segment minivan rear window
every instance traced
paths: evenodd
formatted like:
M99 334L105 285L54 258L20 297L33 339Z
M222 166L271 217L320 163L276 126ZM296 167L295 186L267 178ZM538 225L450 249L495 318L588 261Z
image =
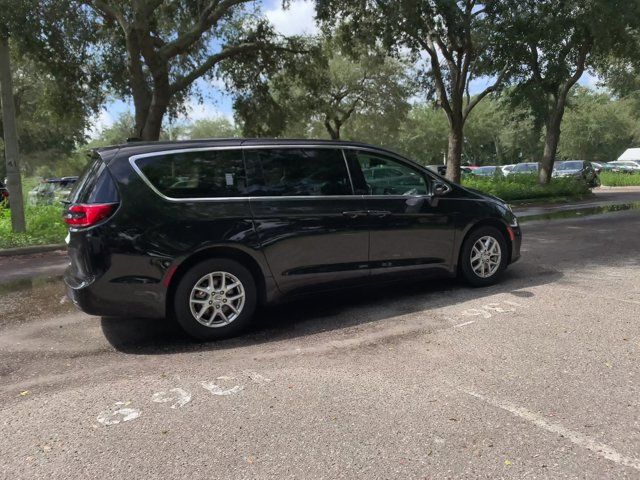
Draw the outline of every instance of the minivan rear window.
M233 197L245 195L246 187L242 150L233 150L219 150L197 151L170 153L154 156L138 158L135 162L137 166L152 185L165 196L173 198L200 198Z
M119 201L119 197L116 185L106 166L97 153L92 157L92 161L87 167L74 186L69 196L69 202L75 204L115 203Z
M352 195L352 190L349 175L341 150L328 148L292 148L276 149L246 149L245 154L248 180L247 188L251 196L319 196Z

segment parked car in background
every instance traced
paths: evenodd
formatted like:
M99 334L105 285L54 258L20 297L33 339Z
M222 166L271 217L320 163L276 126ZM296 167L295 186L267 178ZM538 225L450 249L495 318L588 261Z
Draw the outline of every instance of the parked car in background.
M526 162L522 163L516 164L510 172L509 175L524 174L536 174L539 170L539 163L535 162Z
M70 176L68 177L62 177L59 185L56 189L54 193L54 202L61 202L66 201L69 197L75 185L78 180L78 176Z
M36 187L29 191L28 196L28 205L42 205L53 204L67 199L74 185L78 179L77 175L68 177L45 179Z
M446 166L444 165L426 165L428 169L443 176L446 174Z
M640 165L634 161L626 160L628 161L621 160L617 160L608 163L609 166L613 168L610 169L615 172L628 173L636 173L640 172Z
M9 192L4 182L0 181L0 203L2 203L8 205L9 199Z
M445 176L447 170L446 165L428 165L426 168L442 176ZM472 173L473 169L471 167L465 166L461 166L461 176L464 177Z
M591 187L595 187L600 186L600 180L596 171L591 162L582 160L570 160L568 161L564 161L556 162L552 173L552 177L567 178L569 177L583 180Z
M501 166L502 171L505 176L509 174L515 166L515 164L509 164L507 165Z
M504 175L502 169L498 166L483 166L475 169L471 172L473 175L489 177L498 176L502 177Z
M520 256L521 231L516 218L507 204L495 197L462 187L391 151L359 143L315 140L231 140L136 143L94 151L93 159L71 195L64 217L67 224L70 264L64 276L68 295L79 308L93 315L115 316L174 317L185 331L199 339L215 339L237 334L250 324L256 307L318 290L341 290L350 285L408 278L415 275L460 277L476 287L497 283L503 271ZM376 178L376 172L402 173Z

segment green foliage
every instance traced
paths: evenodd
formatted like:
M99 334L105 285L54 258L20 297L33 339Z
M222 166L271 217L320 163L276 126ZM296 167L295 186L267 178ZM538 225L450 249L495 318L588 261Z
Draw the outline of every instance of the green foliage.
M606 162L614 160L630 146L640 139L640 129L627 100L615 100L605 93L596 93L584 88L579 88L574 91L569 100L569 105L564 118L562 128L563 134L561 138L558 150L558 158L581 159L600 162Z
M389 53L397 55L401 52L409 52L417 67L417 79L427 97L437 97L436 105L442 109L448 120L449 132L448 138L447 175L450 180L459 180L463 146L463 134L466 122L473 109L487 96L501 89L510 66L503 56L494 56L493 17L487 13L494 1L462 0L458 1L444 0L416 1L412 0L381 0L374 2L364 2L360 0L315 0L318 19L336 29L339 37L345 45L359 42L364 45L383 46ZM494 82L472 98L468 95L471 79L484 76Z
M58 244L63 242L67 232L66 226L62 220L62 206L54 205L47 205L45 206L25 206L25 212L27 228L27 232L22 234L13 233L11 228L10 209L0 206L0 249L43 244Z
M199 120L186 127L186 133L189 138L193 139L216 138L229 138L240 137L241 135L239 128L226 118L222 117L216 117L218 118L205 119Z
M568 178L554 178L548 185L539 185L536 175L511 175L506 177L490 178L485 177L469 176L463 179L463 185L498 197L506 201L516 201L534 199L551 199L566 198L575 199L589 195L590 191L585 182Z
M395 144L391 146L414 160L424 165L442 164L447 148L448 123L445 116L441 110L429 105L419 104L413 106L406 121L401 126L399 137ZM372 137L372 143L378 143Z
M64 84L54 76L46 73L46 65L33 60L30 54L25 54L17 48L12 48L12 61L14 85L14 99L16 107L16 118L19 137L22 169L28 176L39 170L52 172L59 168L64 170L64 166L75 148L85 140L85 130L88 126L94 100L84 92L69 94L69 86ZM0 152L0 178L4 178L4 147ZM3 123L0 119L0 131Z
M545 142L541 160L540 182L549 183L561 136L561 127L569 93L585 71L593 70L602 58L618 55L626 55L637 50L637 21L640 3L636 1L620 0L501 0L490 5L489 13L495 25L491 32L495 42L494 58L511 65L511 81L515 86L510 93L514 104L528 107L536 125L545 125Z
M350 45L350 54L344 53L335 41L325 37L319 44L310 46L311 54L301 58L295 58L285 64L284 68L259 81L236 99L234 106L237 116L243 124L243 133L248 136L328 136L335 139L352 137L379 137L381 131L393 135L409 109L408 99L414 90L407 73L409 67L407 63L387 56L376 50L361 49L355 53L356 46Z
M96 137L88 144L92 147L108 146L121 144L126 142L128 138L135 137L135 119L132 113L128 112L124 112L118 116L112 125L106 127L99 131Z
M640 174L635 173L631 174L611 172L601 172L599 176L603 186L610 186L614 187L625 186L640 186Z

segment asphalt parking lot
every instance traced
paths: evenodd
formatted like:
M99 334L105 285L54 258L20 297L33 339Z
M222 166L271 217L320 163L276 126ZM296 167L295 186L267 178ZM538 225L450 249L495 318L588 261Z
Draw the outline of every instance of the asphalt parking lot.
M37 275L0 285L0 475L4 478L281 478L640 478L640 211L634 210L590 217L525 223L523 258L509 269L502 284L486 289L470 289L450 280L388 285L324 296L262 312L255 330L242 337L218 343L194 344L183 337L170 322L91 317L74 310L64 298L60 279Z

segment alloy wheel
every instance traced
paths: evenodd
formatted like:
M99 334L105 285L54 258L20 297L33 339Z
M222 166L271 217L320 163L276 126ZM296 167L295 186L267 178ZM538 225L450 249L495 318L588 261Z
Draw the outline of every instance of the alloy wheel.
M502 256L501 248L499 243L493 236L483 236L476 241L471 249L470 262L473 271L479 278L488 278L494 275L500 267Z
M216 328L228 325L239 317L245 304L245 290L241 281L234 275L227 272L217 271L205 275L198 280L191 291L189 304L192 315L201 324L207 327Z

